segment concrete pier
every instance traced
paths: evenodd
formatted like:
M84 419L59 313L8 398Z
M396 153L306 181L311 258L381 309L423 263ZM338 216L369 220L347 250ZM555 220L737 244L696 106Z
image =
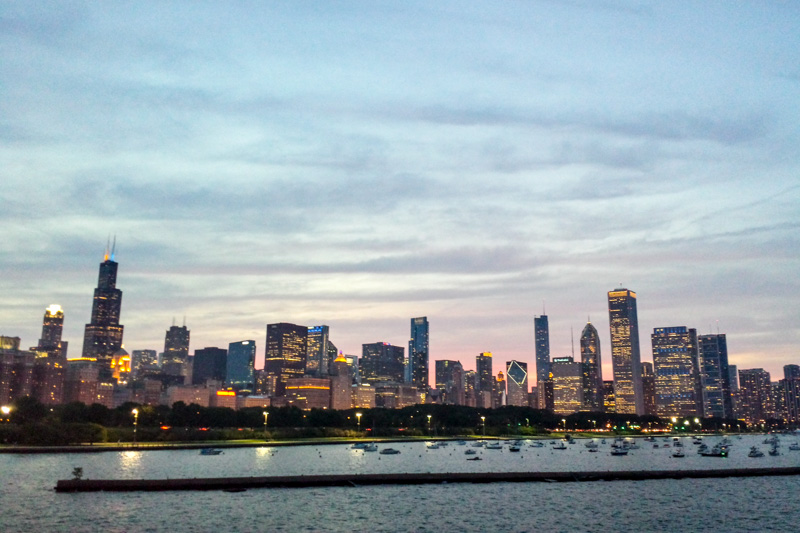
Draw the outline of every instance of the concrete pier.
M171 479L99 480L59 480L55 488L56 492L131 491L221 490L226 491L239 491L252 488L291 488L345 486L413 484L516 482L559 482L707 478L800 475L800 466L777 468L716 469L712 470L681 470L582 472L524 472L369 474L212 478Z

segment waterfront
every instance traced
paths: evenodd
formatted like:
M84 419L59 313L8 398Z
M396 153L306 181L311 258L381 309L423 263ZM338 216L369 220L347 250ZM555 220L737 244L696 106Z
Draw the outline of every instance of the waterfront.
M686 438L686 458L673 460L670 450L637 440L641 447L626 457L611 457L607 450L590 454L580 440L564 451L529 447L518 453L501 450L479 450L482 461L466 462L464 452L469 446L450 445L437 450L428 450L423 442L390 444L404 453L392 457L355 450L346 445L226 450L222 456L203 457L195 450L110 452L98 454L0 455L3 477L0 495L3 507L0 529L7 532L46 529L58 531L417 531L530 531L534 530L569 531L632 528L642 531L699 530L727 531L793 530L800 517L795 498L800 488L800 476L627 482L448 484L429 486L388 486L306 489L257 489L240 493L210 492L170 493L108 493L56 494L52 489L57 479L68 478L76 465L84 468L84 478L142 478L283 475L359 472L541 470L628 469L672 467L676 469L787 466L800 466L800 452L788 451L789 440L785 438L780 457L746 458L750 444L765 448L762 436L749 436L735 441L728 459L699 457Z

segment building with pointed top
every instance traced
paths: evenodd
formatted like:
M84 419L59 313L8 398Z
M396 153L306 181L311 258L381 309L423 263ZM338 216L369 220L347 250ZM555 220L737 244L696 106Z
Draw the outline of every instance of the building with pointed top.
M581 334L580 343L581 361L583 365L584 383L584 401L585 407L591 411L604 411L603 398L603 389L602 366L599 334L591 322L587 322Z
M114 261L114 252L113 247L110 252L107 250L99 269L98 285L94 292L91 318L90 323L86 324L84 338L82 354L84 358L95 358L99 364L101 380L111 378L110 366L113 356L122 346L124 326L119 323L122 297L122 291L116 288L118 263Z
M528 376L527 363L519 361L513 360L506 363L506 369L507 405L524 406L528 406Z
M547 315L542 315L534 318L534 329L535 355L538 404L540 409L545 409L548 402L546 400L546 389L545 382L549 379L550 371L549 323Z

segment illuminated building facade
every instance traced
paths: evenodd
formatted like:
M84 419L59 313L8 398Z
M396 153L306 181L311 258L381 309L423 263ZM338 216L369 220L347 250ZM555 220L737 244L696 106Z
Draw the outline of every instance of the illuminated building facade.
M524 406L528 406L528 380L527 363L513 360L506 363L506 369L507 405Z
M570 357L553 358L550 366L553 391L553 412L560 415L568 415L582 410L584 405L583 391L583 365Z
M602 366L599 335L595 327L589 322L585 326L582 332L580 340L581 361L583 365L584 377L584 397L585 407L591 411L603 411L603 389Z
M653 364L657 415L661 417L687 417L702 416L702 407L698 392L698 359L696 330L681 327L671 327L655 328L651 337L653 356Z
M195 350L192 366L192 385L204 385L209 380L220 382L224 382L226 378L227 362L227 350L216 347L206 347L206 348Z
M492 407L496 408L501 406L506 405L506 380L503 372L499 370L495 383L494 381L493 394Z
M739 415L749 424L762 424L772 417L771 406L771 375L761 368L739 370Z
M0 404L6 404L24 396L31 396L33 389L33 381L36 352L19 350L20 342L19 337L11 337L1 336L0 341Z
M359 360L359 367L361 382L373 385L385 382L402 383L404 379L404 348L381 342L362 345L362 356Z
M408 362L406 374L406 381L416 387L421 391L426 390L429 385L429 325L427 317L419 317L410 319L410 334L408 358Z
M327 325L308 327L307 340L307 347L305 375L311 377L327 377L330 372L330 360L329 356L330 352L329 329Z
M58 305L53 304L46 309L44 314L41 337L37 347L30 349L40 352L46 352L48 356L55 357L66 358L68 342L62 340L62 336L64 317L63 309Z
M253 340L245 340L231 343L229 345L226 363L225 385L235 390L240 391L245 390L252 391L255 386L254 368L256 353L256 342Z
M437 360L435 363L436 388L442 392L443 403L457 405L464 405L465 401L464 380L464 371L460 362L451 360Z
M117 383L122 384L126 384L130 377L132 365L131 364L131 357L123 347L113 354L110 364L110 368L113 380Z
M616 412L620 414L644 414L643 393L641 379L641 367L636 293L624 288L609 291L608 295L612 357L612 362L615 392Z
M350 409L353 403L352 396L352 387L353 383L352 368L343 354L341 352L332 362L330 366L331 374L330 378L331 382L331 409L342 410Z
M493 375L492 352L484 352L476 356L476 368L478 388L477 393L477 407L489 408L493 407L494 383Z
M465 405L472 407L477 407L477 395L478 387L477 372L470 370L464 371L464 387Z
M549 324L547 315L542 315L534 318L535 354L538 402L539 407L544 409L547 404L545 396L546 392L546 388L542 386L549 378L550 371Z
M411 384L403 383L384 383L375 386L374 389L376 407L382 407L388 409L400 409L421 403L421 397L417 388Z
M616 405L614 393L614 384L613 380L608 380L603 382L603 391L604 407L604 411L608 413L614 413L615 411Z
M96 361L92 358L81 358L67 360L63 399L64 403L79 402L89 405L95 402L98 395L99 373L99 367Z
M90 323L85 326L83 349L83 357L96 358L100 366L100 379L110 379L110 364L113 356L122 346L124 326L119 324L122 298L122 291L116 288L118 263L114 262L114 253L112 249L111 254L107 251L99 269L98 285L94 292L91 319Z
M331 396L331 381L327 378L320 378L303 377L299 378L291 378L287 380L285 388L285 394L288 402L303 410L320 409L326 409L330 408Z
M368 384L359 384L352 387L353 401L353 408L372 408L376 406L376 393L375 388Z
M649 362L642 362L642 382L645 411L645 415L657 416L655 378L653 364Z
M275 388L273 395L282 397L285 393L285 387L288 380L303 377L306 365L308 328L305 326L286 323L267 324L267 332L264 371L275 379Z
M722 334L698 335L698 348L700 372L700 378L702 387L703 417L728 418L733 418L733 409L731 391L729 379L729 370L726 335Z

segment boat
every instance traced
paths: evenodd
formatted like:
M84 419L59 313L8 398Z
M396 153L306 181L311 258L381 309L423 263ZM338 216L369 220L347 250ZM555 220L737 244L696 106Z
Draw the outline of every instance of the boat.
M709 450L701 452L701 456L708 457L727 457L728 453L727 447L719 445L715 445Z
M521 451L521 447L518 445L513 445L509 446L509 451L512 452L519 452Z
M366 447L368 443L354 443L351 447L351 449L362 450Z
M466 445L466 441L462 440L458 440L460 441L457 441L457 445L463 446Z
M499 443L494 442L496 443L490 443L485 446L486 449L497 450L502 450L503 446Z
M773 445L768 452L770 456L779 456L780 454L779 450L777 445Z
M477 454L476 450L472 449L468 449L464 451L465 455L475 455Z
M558 442L552 446L552 449L557 450L563 450L567 449L567 447L565 443L563 442Z
M623 456L628 454L628 449L621 447L616 447L612 449L610 453L613 456Z
M529 446L533 448L540 448L544 447L544 445L541 441L538 441L531 443Z
M599 445L595 442L591 440L585 443L585 447L591 449L596 449Z
M590 452L594 452L594 453L598 452L598 449L596 448L589 448L588 451Z
M366 452L373 452L378 451L378 447L376 443L370 443L364 446L363 450Z
M441 446L437 443L432 443L427 445L427 449L439 449L440 447Z
M200 450L200 455L209 456L219 455L223 453L223 450L214 448L204 448Z
M757 458L764 457L764 453L755 446L752 446L748 454L748 457L755 458Z
M472 457L466 459L469 461L478 461L482 460L481 457L475 456L477 457Z
M685 456L685 454L682 449L675 449L672 454L671 454L673 458L684 458Z
M381 450L380 449L379 454L386 455L393 455L402 453L398 450L393 448L385 448Z
M487 444L483 441L475 441L471 446L476 448L481 447L483 447Z
M792 451L800 451L800 444L796 442L789 445L788 449Z
M702 444L698 447L697 452L699 455L708 451L708 447L706 444Z

